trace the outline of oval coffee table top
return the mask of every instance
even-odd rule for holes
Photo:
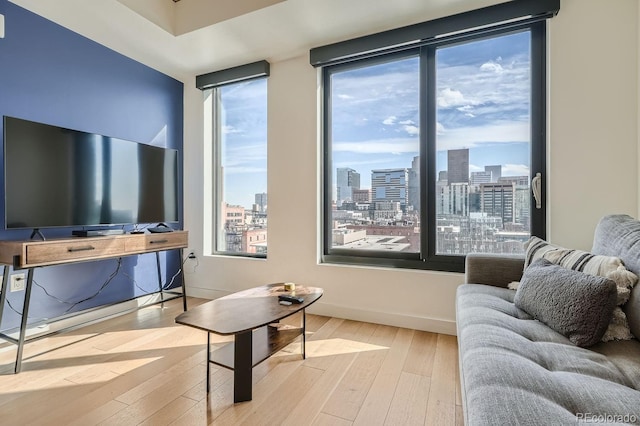
[[[275,283],[245,290],[210,301],[190,309],[176,317],[176,323],[190,326],[221,335],[230,335],[261,327],[289,316],[307,307],[323,296],[323,288],[301,286],[296,284],[294,291],[285,291],[283,283]],[[302,304],[280,305],[278,297],[281,293],[305,298]]]

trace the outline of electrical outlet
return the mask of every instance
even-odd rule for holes
[[[10,287],[10,291],[12,292],[21,291],[25,289],[26,280],[25,279],[25,275],[24,273],[21,273],[17,274],[12,274],[11,276]]]

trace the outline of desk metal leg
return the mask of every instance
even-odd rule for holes
[[[248,330],[235,335],[234,350],[234,403],[249,401],[252,399],[252,331]]]
[[[6,296],[9,282],[10,278],[10,265],[4,265],[4,269],[1,288],[0,289],[0,326],[2,322],[3,311],[6,301]],[[0,329],[1,331],[1,326]]]
[[[179,253],[180,257],[180,267],[182,271],[182,285],[183,305],[183,309],[186,313],[187,309],[187,301],[185,276],[184,265],[184,253],[183,249],[180,249]]]
[[[27,326],[28,312],[30,299],[30,295],[32,287],[34,268],[29,268],[27,275],[27,281],[25,291],[24,302],[22,314],[21,323],[19,334],[18,345],[16,357],[15,369],[15,373],[19,373],[21,369],[22,356],[26,333]]]
[[[162,281],[161,266],[159,252],[155,252],[157,270],[158,278],[159,289],[160,295],[161,305],[164,309],[164,305],[163,290]]]

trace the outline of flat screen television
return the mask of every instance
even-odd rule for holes
[[[174,149],[168,149],[6,116],[4,120],[4,151],[5,229],[91,226],[170,222],[178,221],[178,152]]]

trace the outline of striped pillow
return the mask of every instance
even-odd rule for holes
[[[617,306],[614,310],[613,318],[602,340],[606,341],[613,340],[626,340],[634,338],[630,332],[626,316],[620,307],[628,301],[631,290],[638,280],[638,276],[626,269],[621,259],[610,256],[595,255],[586,251],[569,249],[553,245],[537,237],[532,237],[524,244],[525,252],[525,268],[538,259],[543,258],[553,263],[569,269],[580,271],[587,274],[609,278],[616,283],[617,291]]]
[[[546,259],[552,263],[562,266],[566,268],[583,272],[592,275],[605,277],[613,280],[616,284],[618,291],[618,298],[617,305],[622,305],[628,301],[631,289],[638,281],[638,277],[633,273],[626,269],[621,259],[610,256],[595,255],[581,250],[568,249],[553,245],[537,237],[532,237],[525,244],[525,268],[534,261],[540,258]]]

